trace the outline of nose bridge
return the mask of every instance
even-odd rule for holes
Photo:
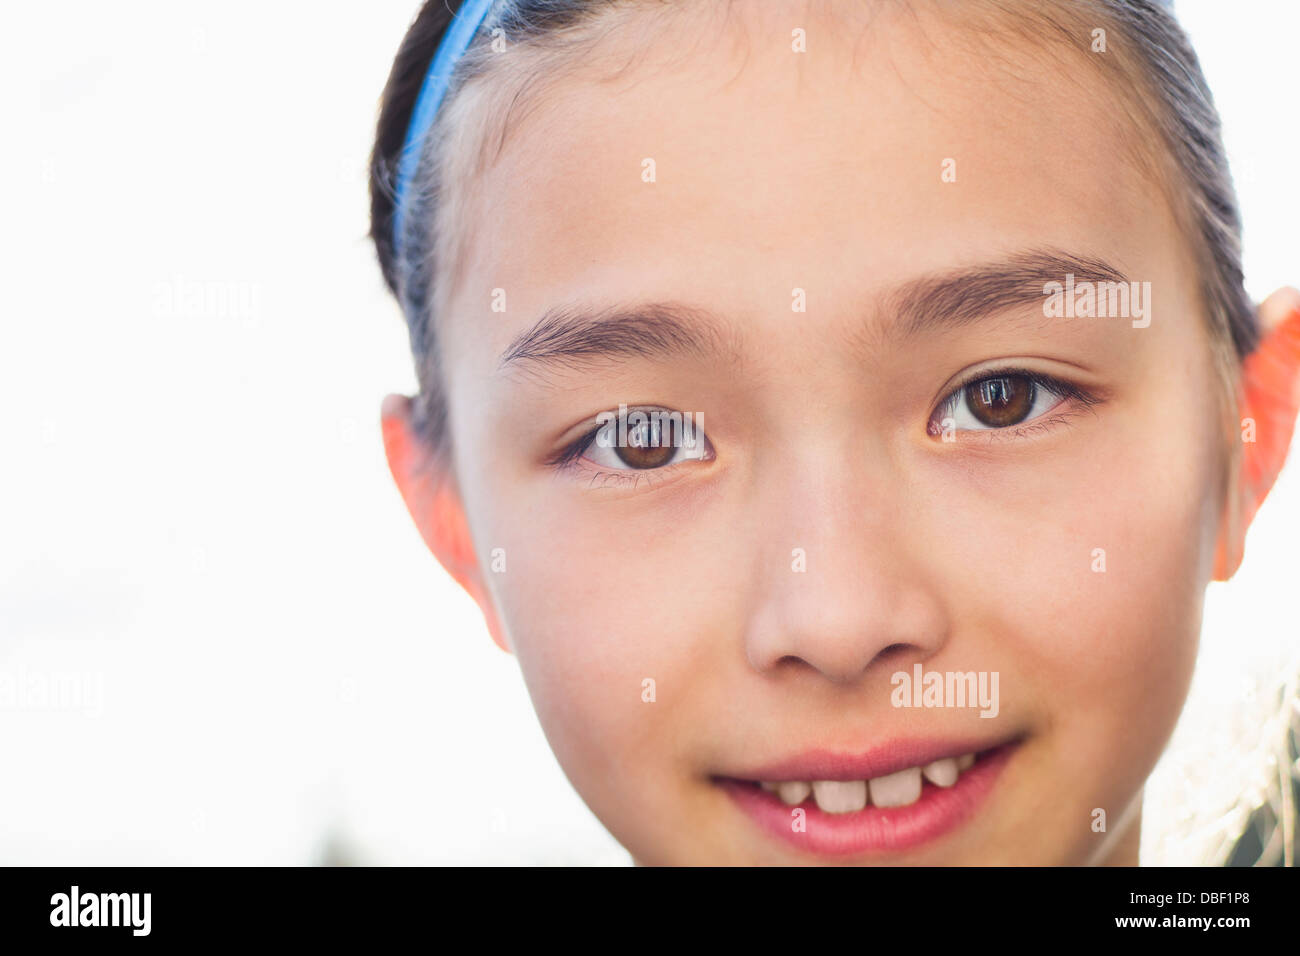
[[[758,508],[759,599],[752,609],[745,640],[748,660],[759,671],[768,671],[784,660],[795,659],[839,682],[857,680],[888,648],[907,647],[910,661],[920,661],[934,654],[947,638],[947,618],[937,586],[924,572],[924,543],[908,540],[908,510],[914,497],[904,475],[869,430],[852,431],[853,441],[832,450],[817,441],[805,441],[798,455],[765,464],[757,484],[763,498]]]

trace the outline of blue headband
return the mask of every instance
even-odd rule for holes
[[[467,0],[458,10],[433,56],[419,92],[399,158],[394,199],[394,244],[399,248],[404,227],[406,196],[418,166],[424,139],[446,94],[453,71],[481,26],[495,0]]]

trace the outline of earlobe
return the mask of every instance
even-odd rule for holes
[[[1243,363],[1241,383],[1241,431],[1242,451],[1237,479],[1236,502],[1240,516],[1235,531],[1229,534],[1226,528],[1220,536],[1215,561],[1214,580],[1226,581],[1235,573],[1242,560],[1246,531],[1279,474],[1288,454],[1300,405],[1300,291],[1287,287],[1274,292],[1259,308],[1262,337],[1259,346]]]
[[[494,642],[504,650],[510,650],[490,595],[484,583],[461,500],[454,478],[412,426],[412,403],[406,396],[390,395],[385,398],[381,412],[382,435],[390,471],[421,537],[442,566],[479,606]]]

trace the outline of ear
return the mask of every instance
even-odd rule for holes
[[[1214,580],[1226,581],[1235,573],[1243,558],[1245,534],[1254,516],[1273,485],[1286,459],[1300,407],[1300,291],[1286,286],[1271,295],[1258,307],[1262,337],[1257,349],[1243,362],[1240,399],[1242,452],[1235,495],[1240,517],[1235,530],[1230,530],[1225,522],[1220,534],[1215,562]]]
[[[425,543],[446,571],[461,585],[480,608],[494,642],[505,651],[511,651],[489,592],[485,585],[454,476],[446,464],[417,433],[413,425],[411,400],[405,396],[389,395],[384,400],[381,411],[381,423],[384,446],[390,470],[412,518]]]

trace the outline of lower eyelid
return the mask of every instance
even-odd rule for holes
[[[1037,418],[1020,424],[998,428],[976,430],[972,429],[958,429],[957,433],[964,437],[960,440],[965,443],[974,442],[993,443],[1030,437],[1034,434],[1053,430],[1058,427],[1067,426],[1081,411],[1077,409],[1060,410],[1070,400],[1066,399]]]
[[[587,477],[587,488],[615,486],[637,488],[642,482],[651,487],[668,482],[672,478],[668,473],[675,472],[678,466],[672,465],[659,468],[645,469],[609,470],[596,465],[582,466],[581,459],[570,466],[578,471],[590,473],[579,477]]]

